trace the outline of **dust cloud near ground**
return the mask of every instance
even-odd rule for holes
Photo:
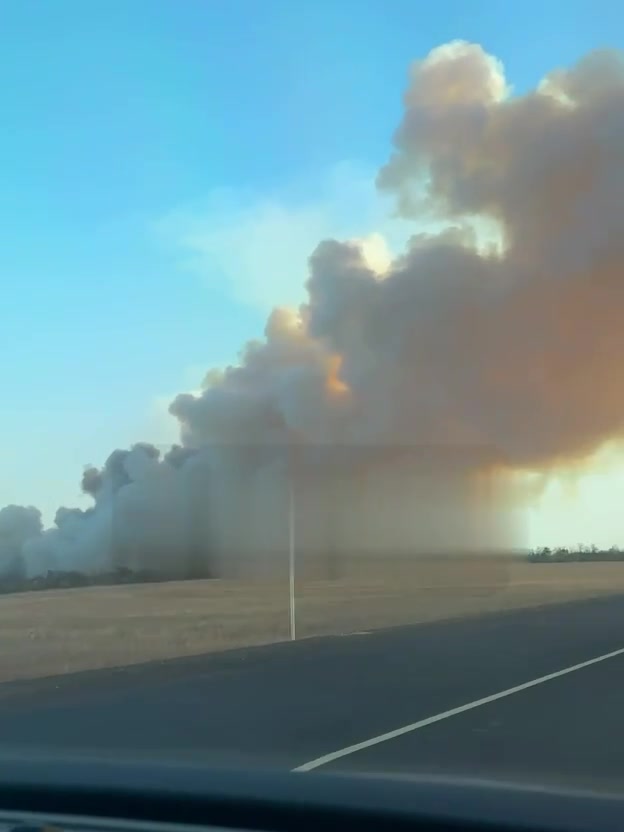
[[[289,638],[288,579],[274,581],[201,580],[109,587],[96,587],[9,595],[0,598],[0,682],[140,663],[282,641]],[[478,563],[438,558],[434,561],[404,561],[394,564],[369,562],[334,578],[308,578],[296,584],[297,638],[337,635],[488,612],[495,612],[624,592],[624,563],[531,564],[519,559],[479,559]]]

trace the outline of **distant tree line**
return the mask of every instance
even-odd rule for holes
[[[580,545],[574,549],[563,547],[543,547],[532,550],[528,556],[528,560],[533,563],[574,562],[624,561],[624,550],[615,545],[607,549],[602,549],[594,545]]]
[[[76,571],[50,570],[45,574],[29,578],[19,574],[7,574],[0,576],[0,595],[22,592],[73,588],[102,585],[107,586],[129,584],[159,582],[169,580],[170,576],[145,570],[131,570],[123,567],[106,573],[88,574]]]
[[[123,567],[105,573],[89,574],[76,571],[49,570],[46,574],[28,578],[18,572],[0,574],[0,595],[22,592],[95,586],[163,582],[180,577],[147,570],[133,570]],[[528,561],[534,563],[589,562],[624,561],[624,550],[615,545],[607,549],[601,549],[594,545],[580,545],[573,549],[565,547],[543,547],[532,550],[527,557]]]

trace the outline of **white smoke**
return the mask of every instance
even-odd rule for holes
[[[295,465],[298,490],[304,489],[310,549],[330,546],[406,548],[420,541],[423,546],[483,545],[483,522],[475,532],[474,494],[482,494],[484,472],[547,467],[587,456],[624,429],[624,388],[617,381],[624,358],[624,213],[624,68],[619,53],[592,53],[569,70],[556,70],[529,94],[512,97],[501,64],[475,45],[458,42],[438,48],[413,66],[393,155],[379,173],[379,188],[396,196],[399,214],[416,219],[415,234],[403,255],[391,263],[379,239],[358,243],[323,240],[311,255],[306,300],[299,310],[276,309],[269,315],[264,340],[247,344],[239,365],[210,373],[200,395],[178,395],[169,409],[180,425],[180,445],[163,455],[146,443],[111,455],[101,470],[87,469],[82,488],[95,499],[90,511],[59,510],[54,528],[42,532],[37,510],[9,507],[0,513],[0,559],[9,569],[22,562],[30,574],[55,566],[96,570],[120,564],[178,574],[209,574],[275,552],[283,542],[289,480]],[[418,218],[446,220],[447,229],[436,235],[418,234]],[[417,457],[418,477],[404,462]],[[495,245],[479,235],[494,228]]]

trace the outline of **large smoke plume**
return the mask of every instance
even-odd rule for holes
[[[11,506],[0,512],[0,547],[3,563],[33,572],[56,566],[97,570],[116,563],[200,574],[224,568],[219,559],[232,552],[272,550],[282,538],[287,480],[295,460],[307,480],[324,484],[309,491],[308,503],[320,502],[315,526],[327,534],[327,503],[343,504],[358,522],[340,532],[353,548],[374,539],[361,493],[347,489],[348,476],[377,482],[376,498],[406,507],[402,517],[389,515],[378,540],[388,543],[390,530],[401,529],[393,545],[421,536],[428,546],[453,524],[433,521],[436,489],[398,474],[406,459],[430,449],[453,449],[453,481],[461,484],[458,506],[477,493],[483,472],[548,468],[586,457],[607,440],[620,438],[624,425],[624,389],[618,375],[624,360],[624,66],[619,53],[593,52],[569,70],[554,70],[534,91],[512,96],[500,63],[474,44],[455,43],[439,47],[413,66],[391,158],[379,173],[378,187],[395,195],[399,214],[414,218],[414,234],[405,251],[381,273],[371,267],[364,248],[353,242],[322,241],[310,257],[307,300],[298,311],[275,309],[269,317],[263,341],[247,344],[237,366],[209,373],[201,395],[178,395],[169,409],[180,424],[181,444],[162,455],[148,443],[113,452],[102,469],[87,469],[82,488],[95,499],[89,511],[60,509],[53,529],[42,531],[37,510]],[[435,235],[419,233],[418,219],[443,220],[446,229]],[[421,460],[420,470],[443,470],[441,450],[434,462]],[[456,534],[465,540],[468,526],[464,523]],[[315,546],[329,545],[319,532]]]

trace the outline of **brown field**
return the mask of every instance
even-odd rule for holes
[[[0,681],[31,678],[96,668],[111,667],[279,641],[288,638],[288,584],[286,579],[272,582],[210,581],[179,582],[34,592],[0,597]],[[349,633],[384,627],[565,601],[604,594],[624,592],[624,563],[531,564],[518,560],[489,558],[477,561],[444,559],[434,562],[366,564],[333,579],[299,580],[297,587],[297,637]]]

